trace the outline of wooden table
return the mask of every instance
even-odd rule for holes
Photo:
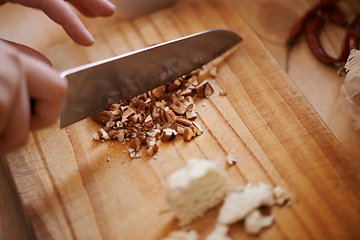
[[[107,50],[101,46],[108,43],[119,53],[128,51],[125,46],[118,45],[114,42],[105,42],[109,39],[104,39],[104,31],[108,31],[110,26],[119,20],[115,17],[104,19],[82,19],[98,41],[93,47],[86,49],[74,45],[63,32],[61,28],[50,21],[40,12],[15,5],[8,4],[0,8],[1,21],[0,26],[0,37],[28,45],[51,57],[55,67],[61,70],[79,63],[86,63],[86,59],[75,59],[78,55],[76,51],[81,52],[86,51],[90,59],[101,58]],[[350,116],[343,110],[339,100],[339,89],[344,78],[338,78],[336,69],[318,62],[311,54],[303,37],[299,43],[292,51],[288,60],[288,75],[299,89],[349,154],[354,164],[358,164],[360,160],[360,135],[352,129]],[[310,0],[304,1],[291,1],[279,0],[275,1],[261,0],[255,1],[249,0],[237,1],[233,0],[234,11],[238,13],[245,21],[284,70],[286,65],[286,56],[284,44],[288,30],[291,26],[315,1]],[[11,178],[7,175],[10,171],[5,160],[0,170],[0,234],[5,239],[23,239],[32,238],[34,234],[28,224]],[[336,55],[339,51],[344,30],[334,26],[328,26],[322,36],[323,43],[330,53]],[[158,20],[154,17],[148,18],[144,17],[122,24],[126,27],[136,26],[142,29],[142,34],[153,34],[151,29],[142,28],[148,20]],[[341,2],[341,8],[352,18],[356,12],[360,12],[360,4],[358,0]],[[155,37],[153,41],[145,42],[135,35],[129,44],[134,49],[147,45],[158,43]],[[181,13],[181,8],[191,1],[185,1],[176,8],[165,11],[161,16],[165,17],[169,14]],[[64,58],[63,49],[70,49],[74,50],[66,63],[61,62]],[[184,32],[191,31],[191,21],[180,26],[175,24],[178,30],[183,28]],[[169,27],[166,37],[170,39],[177,37],[177,33]],[[194,15],[201,4],[194,4]],[[218,25],[209,18],[209,25],[214,26]],[[353,226],[359,226],[357,221]],[[236,27],[236,23],[230,24]]]

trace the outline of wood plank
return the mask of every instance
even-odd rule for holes
[[[26,211],[38,239],[160,239],[172,230],[179,229],[166,201],[164,188],[167,177],[192,157],[205,158],[211,161],[222,161],[222,165],[226,166],[226,156],[234,151],[238,160],[237,165],[225,168],[235,185],[261,181],[274,185],[281,185],[290,192],[292,203],[291,207],[273,209],[277,219],[274,226],[264,231],[258,238],[293,239],[350,239],[359,236],[360,187],[359,166],[348,154],[271,54],[239,13],[233,1],[183,1],[170,8],[159,11],[147,16],[128,21],[115,21],[105,27],[101,25],[93,27],[97,43],[91,48],[83,49],[67,42],[54,45],[44,50],[57,69],[63,69],[108,57],[163,41],[212,28],[224,28],[233,30],[245,39],[236,52],[220,64],[218,78],[210,80],[216,92],[208,99],[197,99],[199,116],[197,121],[206,129],[202,135],[186,144],[179,138],[170,143],[162,144],[156,158],[146,156],[143,150],[141,158],[131,160],[120,142],[94,142],[91,135],[100,127],[89,118],[61,130],[56,125],[51,128],[32,133],[28,143],[25,147],[7,155],[6,160]],[[189,227],[198,231],[202,239],[212,230],[219,206],[192,223]],[[246,234],[239,224],[232,226],[230,234],[233,239],[254,239]],[[216,94],[222,88],[228,89],[228,95],[223,97]]]

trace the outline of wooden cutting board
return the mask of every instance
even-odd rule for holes
[[[169,143],[162,143],[156,157],[150,157],[143,153],[141,158],[131,159],[120,142],[95,142],[91,136],[99,129],[99,125],[87,119],[60,130],[58,124],[48,129],[32,133],[26,146],[5,156],[8,170],[11,174],[31,226],[38,239],[160,239],[173,230],[180,229],[167,203],[165,193],[166,179],[172,172],[181,167],[191,158],[203,158],[212,161],[221,161],[232,180],[234,186],[244,185],[248,182],[263,182],[284,187],[291,194],[291,207],[274,208],[275,224],[257,237],[267,239],[353,239],[360,236],[360,174],[360,165],[350,159],[335,137],[248,26],[229,1],[180,1],[170,8],[129,21],[111,21],[93,28],[97,42],[92,48],[83,48],[67,43],[60,43],[46,49],[46,54],[59,70],[94,61],[208,29],[223,28],[237,32],[244,40],[236,51],[219,66],[217,79],[210,79],[216,93],[208,99],[197,100],[199,116],[196,121],[204,127],[204,134],[187,143],[178,138]],[[219,206],[192,223],[187,229],[196,229],[202,239],[213,229]],[[230,236],[234,239],[253,239],[246,235],[240,223],[231,227]],[[226,166],[226,156],[233,152],[238,162],[233,166]],[[217,94],[220,89],[228,89],[226,98]]]

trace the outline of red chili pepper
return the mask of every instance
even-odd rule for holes
[[[359,13],[355,19],[354,19],[350,25],[344,40],[341,53],[337,59],[337,62],[342,62],[346,61],[350,53],[351,48],[352,49],[359,49],[360,35],[360,15]]]
[[[359,13],[352,23],[349,29],[349,31],[351,31],[349,39],[349,46],[350,50],[353,49],[359,49],[360,39],[360,15]]]
[[[319,35],[324,24],[324,17],[320,15],[315,16],[309,20],[306,26],[306,36],[310,49],[315,57],[319,59],[321,61],[325,63],[334,63],[338,60],[328,55],[323,48],[319,38]]]
[[[345,16],[341,10],[339,8],[336,2],[330,2],[330,4],[326,5],[324,8],[324,10],[327,14],[330,20],[334,23],[341,26],[346,27],[348,26],[348,22]]]
[[[315,5],[309,10],[308,10],[302,18],[300,18],[290,30],[289,35],[286,42],[287,48],[290,49],[295,43],[301,34],[305,27],[308,21],[317,14],[317,12],[322,10],[327,6],[337,2],[337,0],[330,0],[326,1],[322,1]]]

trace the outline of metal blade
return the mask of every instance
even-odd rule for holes
[[[93,115],[109,107],[112,103],[128,100],[140,94],[172,81],[181,76],[187,74],[212,60],[236,45],[243,40],[236,34],[228,30],[219,29],[206,31],[164,43],[153,46],[129,53],[64,71],[61,76],[68,79],[68,90],[61,117],[61,128]]]

